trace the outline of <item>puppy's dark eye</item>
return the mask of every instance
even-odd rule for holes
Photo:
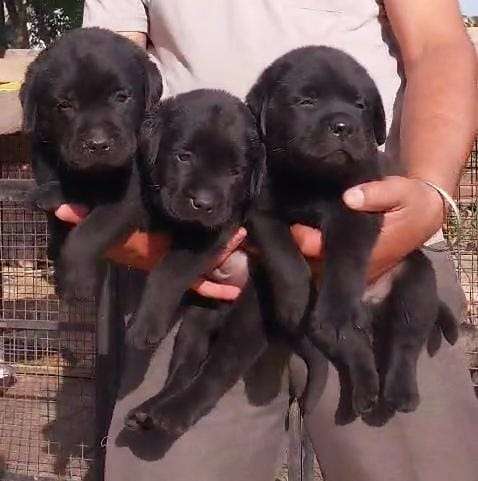
[[[67,100],[61,100],[57,103],[56,107],[58,111],[65,111],[70,109],[74,107],[73,106],[71,102]]]
[[[176,154],[176,158],[179,162],[184,163],[190,162],[192,159],[192,154],[189,152],[181,152]]]
[[[365,110],[367,106],[365,101],[361,98],[360,98],[356,100],[355,105],[357,108],[361,110]]]
[[[242,170],[238,167],[234,167],[229,170],[229,174],[232,176],[239,176],[242,172]]]
[[[296,104],[297,105],[301,106],[306,107],[314,106],[316,103],[316,99],[315,99],[308,97],[303,97],[305,98],[301,98],[297,99]]]
[[[126,92],[124,91],[120,91],[116,93],[114,97],[114,100],[119,103],[125,103],[130,99],[130,95]]]

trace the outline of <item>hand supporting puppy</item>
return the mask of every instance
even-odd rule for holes
[[[431,187],[419,180],[393,176],[380,181],[363,184],[348,190],[344,195],[344,201],[350,208],[361,211],[384,212],[384,224],[378,241],[374,249],[369,269],[369,279],[373,280],[396,265],[404,256],[423,243],[440,228],[443,220],[443,203],[438,193]],[[116,262],[146,270],[150,270],[159,257],[163,255],[169,245],[169,239],[166,235],[134,232],[122,244],[108,250],[108,257]],[[291,229],[294,238],[303,254],[314,262],[322,257],[322,241],[320,231],[303,225],[294,225]],[[219,283],[200,278],[193,287],[200,295],[226,300],[233,300],[239,295],[242,285],[230,285],[226,283]],[[83,206],[73,205],[62,205],[56,212],[57,218],[76,225],[87,215],[87,211]],[[242,227],[231,240],[223,254],[218,258],[217,266],[223,265],[240,246],[248,233]],[[236,263],[231,259],[230,264]]]
[[[413,179],[397,176],[390,176],[381,181],[370,182],[352,188],[345,192],[343,198],[348,207],[357,211],[381,212],[385,214],[381,233],[373,251],[368,273],[369,280],[373,281],[392,268],[405,256],[423,243],[439,230],[443,222],[443,202],[439,194],[431,187],[418,179]],[[292,227],[293,235],[300,249],[305,256],[311,259],[320,259],[323,253],[320,232],[307,226],[296,225]]]
[[[156,233],[152,234],[137,231],[127,237],[122,244],[113,247],[108,250],[107,257],[113,261],[140,269],[150,271],[156,263],[158,259],[162,257],[170,246],[170,240],[167,235]],[[234,300],[240,293],[242,285],[227,284],[228,276],[224,275],[224,282],[219,283],[205,278],[197,279],[192,288],[202,296],[224,300]],[[222,271],[228,272],[239,264],[245,268],[244,256],[237,255],[230,259],[231,254],[237,251],[248,233],[241,227],[231,239],[222,253],[217,260],[217,267]],[[73,224],[78,224],[87,216],[88,211],[84,206],[72,204],[64,204],[55,211],[56,216],[61,220]],[[237,284],[242,279],[232,279]],[[245,283],[245,277],[241,283]]]

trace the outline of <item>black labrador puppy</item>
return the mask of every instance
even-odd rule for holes
[[[37,186],[30,199],[35,206],[50,212],[64,202],[86,204],[91,210],[86,220],[72,229],[51,215],[49,219],[50,234],[49,255],[55,262],[56,283],[59,293],[66,299],[91,297],[95,292],[103,252],[116,240],[141,225],[145,218],[142,207],[138,169],[136,163],[138,152],[138,137],[145,114],[160,99],[162,92],[162,80],[157,68],[149,61],[145,52],[127,39],[110,31],[97,28],[76,29],[65,34],[52,46],[43,51],[29,67],[20,94],[24,114],[23,128],[31,136],[32,166]]]
[[[438,299],[434,271],[426,257],[419,251],[412,252],[398,267],[366,289],[366,271],[371,252],[381,228],[383,214],[351,211],[341,199],[345,190],[356,184],[380,179],[390,171],[376,146],[385,143],[386,129],[384,111],[380,95],[373,81],[364,68],[344,52],[329,47],[305,47],[290,52],[277,60],[263,73],[246,100],[260,121],[266,146],[269,183],[250,222],[249,232],[264,251],[264,267],[268,273],[278,320],[290,331],[295,332],[305,329],[313,342],[335,365],[350,385],[353,411],[359,415],[369,412],[377,403],[381,387],[384,401],[392,410],[413,411],[419,402],[416,374],[417,359],[436,322],[442,324],[452,343],[457,336],[453,316]],[[321,228],[326,253],[317,295],[308,313],[309,272],[290,236],[289,224],[300,223]],[[372,340],[380,347],[387,345],[387,349],[373,349]],[[377,370],[375,357],[381,351]],[[371,327],[375,326],[375,340]]]
[[[256,120],[247,107],[237,99],[221,91],[198,90],[163,101],[155,114],[145,122],[142,137],[145,141],[141,149],[152,162],[143,166],[144,198],[155,228],[170,233],[173,241],[170,251],[150,274],[135,318],[127,333],[130,344],[140,350],[156,346],[168,333],[176,319],[185,292],[198,277],[210,270],[217,255],[235,230],[246,221],[250,208],[258,196],[265,170],[265,150],[258,133]],[[261,274],[258,269],[239,300],[231,306],[212,307],[196,306],[185,311],[185,319],[177,335],[167,381],[162,391],[131,411],[125,419],[126,427],[169,432],[174,439],[183,433],[203,415],[214,407],[219,398],[246,372],[266,349],[271,336],[275,338],[281,334],[270,323],[272,316],[269,307],[272,303]],[[311,373],[318,364],[320,353],[305,336],[301,339],[289,339],[293,347],[308,363]],[[200,380],[210,379],[208,396],[201,383],[197,384],[203,395],[191,394],[184,403],[175,403],[189,388],[200,370]],[[174,410],[167,416],[169,403]],[[314,391],[321,388],[311,383]],[[307,395],[311,401],[318,396]]]
[[[244,223],[248,210],[259,191],[265,167],[265,150],[258,133],[254,116],[242,101],[223,91],[209,90],[195,90],[164,101],[159,106],[156,112],[145,123],[142,136],[145,140],[142,150],[149,153],[144,157],[151,161],[142,165],[144,198],[155,229],[170,233],[172,240],[171,248],[149,275],[134,321],[127,332],[128,341],[138,349],[145,349],[158,344],[171,329],[184,295],[196,279],[212,269],[216,258],[238,227]],[[151,403],[132,411],[127,422],[132,426],[142,421],[153,407]],[[222,319],[218,312],[197,326],[209,333]],[[180,338],[178,348],[182,338],[203,345],[192,325],[192,332]],[[173,364],[182,356],[175,355]]]

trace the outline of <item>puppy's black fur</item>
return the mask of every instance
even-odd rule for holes
[[[158,344],[169,331],[184,294],[197,278],[211,269],[216,256],[224,247],[237,228],[244,223],[248,210],[258,193],[265,170],[265,150],[258,133],[253,115],[240,100],[222,91],[196,90],[162,102],[157,112],[145,123],[143,131],[145,142],[142,148],[151,162],[142,166],[144,177],[144,198],[155,228],[171,233],[172,245],[168,253],[149,275],[139,308],[134,321],[127,334],[130,343],[140,350]],[[213,311],[210,322],[205,320],[200,338],[194,325],[191,332],[185,331],[177,340],[177,351],[172,363],[171,376],[176,370],[175,363],[180,357],[177,352],[189,351],[190,345],[199,352],[192,357],[203,357],[202,351],[207,350],[209,334],[222,322],[223,317]],[[154,399],[129,413],[126,424],[131,427],[145,422],[155,405]],[[196,332],[197,345],[190,337]],[[184,373],[179,376],[185,380]]]
[[[163,456],[175,441],[200,419],[211,411],[222,397],[243,376],[247,387],[247,374],[270,346],[270,341],[284,343],[283,333],[273,321],[272,302],[262,270],[257,266],[253,270],[253,274],[237,301],[230,305],[222,305],[220,309],[209,306],[195,307],[187,311],[177,336],[164,389],[130,412],[126,418],[127,430],[142,428],[141,437],[145,431],[155,433],[155,444],[145,451],[143,440],[124,430],[116,441],[121,445],[127,445],[139,456],[145,459],[157,459]],[[307,363],[309,370],[307,387],[303,399],[309,412],[319,398],[324,386],[325,379],[323,375],[327,365],[323,356],[304,335],[303,338],[289,338],[290,345]],[[248,391],[249,402],[263,404],[270,402],[277,392],[261,393],[258,399],[253,392]]]
[[[384,110],[378,90],[366,70],[347,54],[329,47],[305,47],[286,54],[265,71],[249,94],[247,101],[261,123],[267,151],[269,182],[249,229],[256,241],[263,246],[265,267],[269,275],[278,320],[292,333],[305,328],[312,341],[350,380],[353,412],[360,415],[369,412],[379,400],[380,384],[372,347],[372,326],[385,322],[389,347],[379,361],[384,400],[392,410],[410,411],[415,409],[419,400],[416,379],[416,361],[436,321],[451,317],[437,297],[434,271],[425,256],[419,251],[412,253],[395,271],[372,288],[381,294],[374,297],[366,288],[366,267],[382,223],[382,214],[351,211],[342,201],[343,192],[353,185],[382,178],[385,169],[376,147],[384,143],[386,131]],[[289,224],[302,223],[321,229],[326,253],[318,295],[309,314],[307,308],[309,272],[290,236]],[[309,318],[304,326],[304,315]]]
[[[202,273],[207,272],[216,254],[230,235],[246,218],[246,208],[252,205],[258,194],[265,167],[265,151],[258,134],[255,119],[245,107],[220,92],[196,91],[163,102],[154,118],[144,126],[150,142],[141,151],[150,150],[152,163],[146,175],[145,198],[158,227],[172,232],[173,249],[150,275],[136,318],[127,335],[132,345],[139,349],[159,343],[170,329],[185,290]],[[277,335],[269,307],[272,303],[266,284],[258,270],[237,302],[227,310],[203,312],[200,326],[184,321],[178,334],[165,389],[131,411],[126,418],[126,427],[133,429],[161,430],[173,441],[213,407],[224,393],[249,369],[268,346],[269,337]],[[312,379],[321,353],[305,338],[292,340],[293,347],[308,361]],[[201,192],[205,205],[195,205],[196,199]],[[314,383],[309,383],[308,391],[314,391]],[[211,345],[211,333],[217,337]],[[308,395],[311,401],[318,396]],[[187,316],[198,317],[194,313]]]
[[[380,97],[373,82],[365,71],[349,57],[338,51],[322,47],[312,47],[294,51],[281,58],[265,71],[248,96],[248,103],[260,120],[266,144],[270,182],[251,222],[251,234],[259,244],[268,247],[264,260],[270,276],[277,316],[291,333],[302,329],[310,293],[309,284],[310,274],[289,233],[289,226],[295,222],[322,228],[326,254],[319,295],[312,309],[309,334],[316,345],[337,363],[342,363],[348,368],[354,389],[354,406],[359,413],[366,412],[375,404],[380,388],[370,342],[365,330],[370,322],[361,301],[365,286],[365,272],[371,250],[379,233],[382,217],[378,214],[352,212],[342,201],[342,193],[352,185],[381,178],[382,174],[376,145],[385,141],[385,117]]]
[[[50,232],[49,255],[55,262],[56,282],[61,295],[67,299],[89,297],[95,293],[101,255],[118,238],[139,226],[143,221],[138,173],[136,163],[139,131],[146,112],[159,100],[162,92],[162,83],[160,74],[141,49],[125,38],[112,32],[96,28],[74,30],[65,34],[52,46],[41,53],[29,68],[20,95],[24,113],[23,128],[31,136],[33,172],[38,185],[31,197],[32,202],[41,209],[51,211],[64,202],[84,204],[92,209],[86,220],[70,231],[68,227],[51,215],[49,219]]]

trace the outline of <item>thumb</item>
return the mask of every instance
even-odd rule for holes
[[[78,224],[86,217],[88,213],[88,209],[86,206],[78,204],[61,204],[55,212],[56,217],[63,221],[73,224]]]
[[[234,234],[227,244],[225,248],[216,261],[216,265],[220,265],[226,261],[232,253],[236,251],[247,236],[247,232],[244,227],[240,227]]]
[[[392,176],[380,181],[373,181],[358,185],[348,189],[343,195],[343,201],[349,208],[360,211],[381,212],[394,210],[403,205],[404,197],[406,194],[406,185],[407,179],[396,176]]]

